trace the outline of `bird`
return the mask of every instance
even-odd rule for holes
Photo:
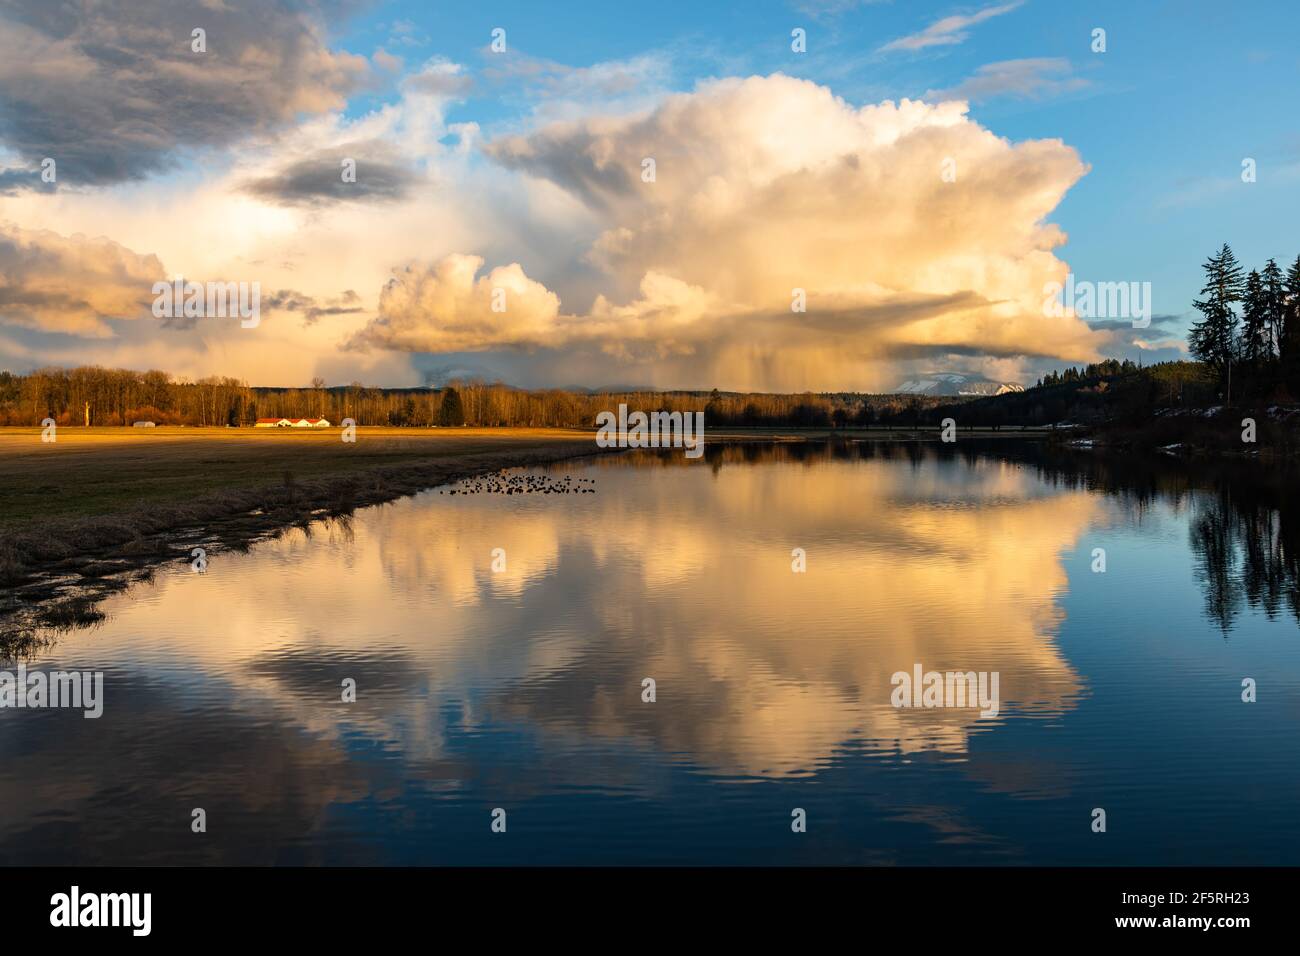
[[[566,494],[592,494],[596,492],[594,478],[565,475],[561,480],[544,473],[503,471],[461,480],[454,487],[439,489],[439,494],[499,494],[512,495],[543,494],[551,495]]]

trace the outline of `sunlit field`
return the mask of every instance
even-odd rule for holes
[[[158,427],[153,429],[60,427],[53,442],[43,442],[41,428],[0,428],[0,527],[20,525],[41,518],[109,514],[144,505],[186,502],[206,493],[284,482],[286,474],[299,481],[395,465],[440,464],[454,466],[476,456],[507,454],[520,455],[556,448],[567,443],[584,442],[595,451],[591,433],[558,429],[427,429],[358,427],[355,442],[344,442],[342,428],[315,429]]]

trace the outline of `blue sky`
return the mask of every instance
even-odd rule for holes
[[[117,11],[87,10],[75,24],[35,0],[18,0],[0,27],[0,227],[0,365],[173,363],[178,375],[233,374],[264,385],[321,375],[403,385],[460,370],[529,385],[615,382],[744,388],[880,388],[930,367],[1028,382],[1047,369],[1107,357],[1180,358],[1203,260],[1226,240],[1248,267],[1300,255],[1300,139],[1294,99],[1300,84],[1300,14],[1292,3],[1067,3],[1027,0],[968,3],[830,0],[629,4],[228,0],[220,16],[198,0],[147,0]],[[267,290],[268,318],[255,337],[208,323],[144,323],[136,288],[157,273],[259,281]],[[1154,313],[1174,317],[1145,330],[1088,329],[1081,316],[1044,326],[1034,296],[1067,270],[1079,281],[1151,283]],[[936,187],[934,166],[948,153],[959,156],[960,190]],[[668,176],[644,190],[635,175],[643,152],[657,154]],[[356,154],[364,175],[350,192],[337,183],[339,158]],[[193,23],[207,24],[212,49],[197,59],[185,45]],[[52,155],[61,161],[58,186],[36,182],[35,164]],[[508,316],[487,311],[488,295],[504,283],[513,291]],[[790,320],[791,287],[808,287],[808,319]],[[171,224],[220,222],[221,241]],[[493,29],[505,29],[507,56],[489,50]],[[793,29],[806,30],[806,53],[791,50]],[[1245,158],[1256,162],[1256,182],[1241,181]],[[903,99],[925,102],[924,116],[903,110]],[[1105,30],[1105,52],[1093,51],[1095,29]],[[295,358],[268,360],[291,341]]]

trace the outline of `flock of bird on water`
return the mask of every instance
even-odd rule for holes
[[[438,494],[508,494],[582,494],[595,493],[595,478],[575,478],[566,475],[562,480],[543,474],[527,472],[512,472],[502,471],[467,479],[463,479],[452,488],[440,490]]]

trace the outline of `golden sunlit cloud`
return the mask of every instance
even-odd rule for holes
[[[704,83],[693,93],[671,96],[649,113],[550,124],[532,133],[490,142],[486,152],[507,168],[551,183],[578,199],[600,225],[586,257],[608,276],[608,287],[587,312],[545,317],[551,335],[518,336],[520,326],[540,334],[532,296],[524,298],[522,316],[483,323],[480,303],[437,295],[438,307],[421,308],[417,296],[394,296],[365,338],[400,349],[447,343],[463,351],[512,345],[590,347],[617,356],[694,357],[694,371],[731,388],[859,387],[888,381],[891,361],[957,354],[1095,359],[1098,337],[1077,317],[1044,317],[1042,287],[1068,270],[1051,252],[1065,237],[1044,219],[1086,169],[1074,150],[1055,140],[1010,144],[968,118],[965,103],[888,102],[855,109],[823,86],[779,74]],[[787,364],[784,372],[773,367],[778,353]],[[802,294],[807,312],[792,307]]]
[[[498,353],[522,377],[562,384],[593,376],[641,381],[661,387],[889,390],[915,363],[975,365],[1006,379],[1033,359],[1096,360],[1106,336],[1072,315],[1044,316],[1043,288],[1069,271],[1053,252],[1066,237],[1046,219],[1086,169],[1075,151],[1056,139],[1011,143],[971,120],[964,102],[889,101],[855,108],[823,85],[779,74],[709,81],[636,112],[565,119],[473,148],[477,127],[444,122],[447,103],[464,94],[465,74],[459,65],[435,59],[401,83],[399,101],[352,120],[328,113],[247,151],[240,163],[193,188],[172,182],[150,199],[125,186],[81,196],[16,197],[10,212],[61,249],[38,266],[7,270],[0,305],[10,324],[106,339],[143,303],[161,265],[189,276],[261,282],[268,297],[283,289],[323,303],[354,294],[353,306],[307,336],[274,321],[244,339],[225,327],[137,334],[87,353],[92,360],[141,367],[163,337],[184,361],[186,374],[235,374],[263,384],[266,337],[294,341],[294,380],[320,373],[342,381],[384,367],[396,381],[415,379],[411,356],[424,353]],[[163,208],[219,223],[225,210],[238,209],[245,227],[219,245],[166,226]],[[337,174],[341,155],[375,177],[352,196]],[[498,215],[478,215],[470,196],[499,205]],[[110,234],[130,247],[69,237]],[[10,258],[21,242],[9,232]]]
[[[165,277],[163,266],[156,256],[138,254],[106,238],[90,239],[82,235],[64,236],[45,230],[23,230],[13,224],[0,222],[0,312],[14,325],[104,339],[114,334],[105,319],[136,319],[149,316],[152,283]]]

